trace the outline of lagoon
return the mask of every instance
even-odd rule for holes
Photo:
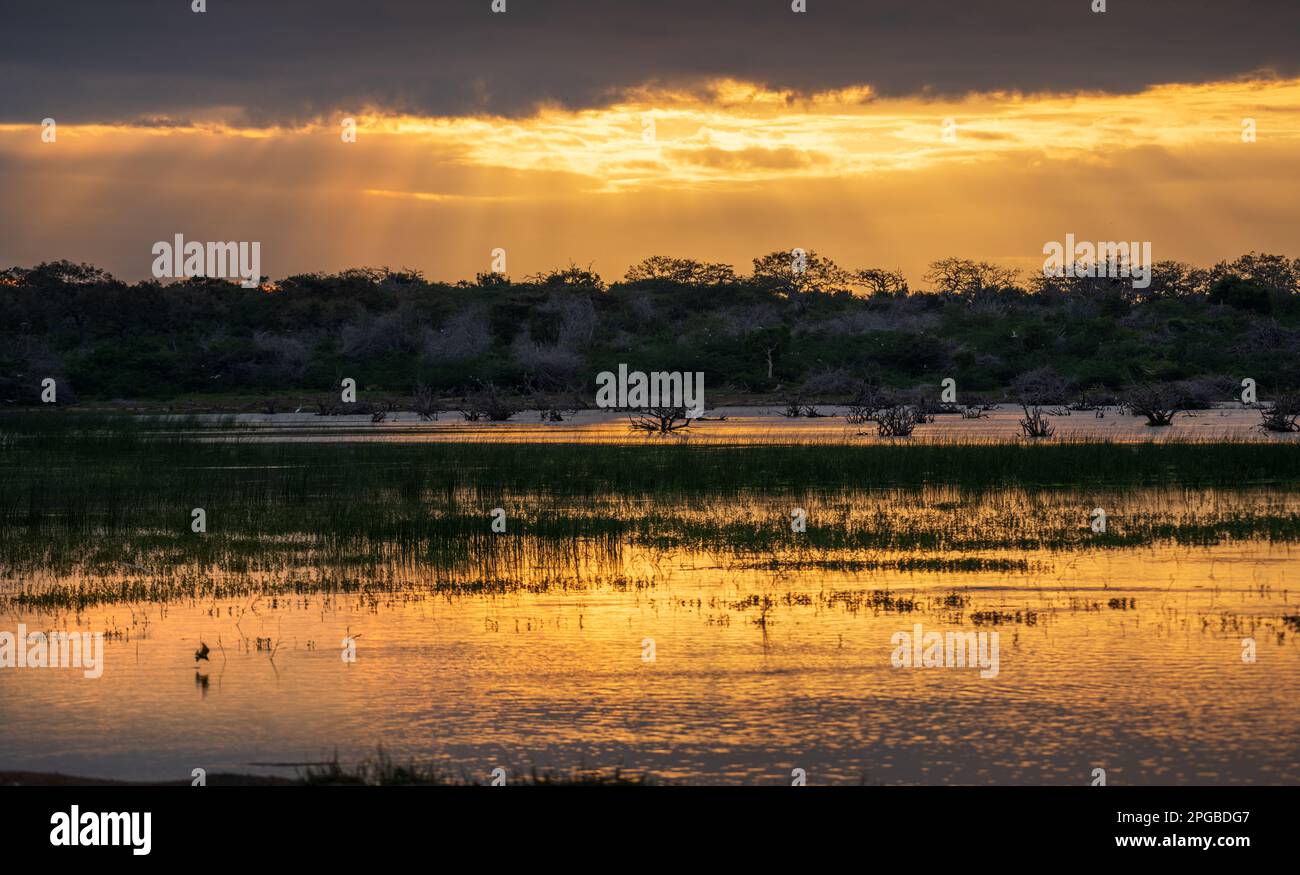
[[[788,784],[800,768],[810,784],[909,783],[1089,784],[1100,767],[1112,784],[1290,783],[1300,779],[1300,600],[1290,579],[1300,538],[1300,492],[1287,447],[1224,444],[1090,445],[809,447],[589,445],[253,440],[225,429],[159,439],[155,425],[77,435],[14,426],[7,433],[0,501],[0,627],[104,632],[104,674],[0,669],[0,769],[146,781],[187,780],[193,769],[295,777],[315,763],[360,764],[378,752],[481,784],[499,767],[509,776],[618,770],[663,782]],[[964,668],[895,669],[891,638],[920,624],[934,633],[999,633],[997,677]],[[189,509],[206,507],[209,533],[189,532]],[[492,533],[490,510],[505,507],[509,532]],[[790,508],[807,509],[807,532],[791,531]],[[1107,533],[1091,531],[1089,513],[1107,508]],[[356,661],[343,660],[343,639],[355,641]]]

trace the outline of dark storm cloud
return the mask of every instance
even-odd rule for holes
[[[509,0],[506,14],[492,14],[489,0],[209,0],[207,13],[193,14],[188,0],[6,0],[3,11],[5,37],[0,62],[0,121],[19,122],[53,116],[71,123],[191,115],[210,107],[244,107],[255,124],[289,123],[327,112],[372,106],[421,114],[522,113],[547,100],[573,107],[602,104],[627,88],[645,84],[682,85],[722,75],[804,92],[868,83],[886,94],[951,93],[987,89],[1132,91],[1153,83],[1205,81],[1261,70],[1296,75],[1300,2],[1281,0],[1108,0],[1108,12],[1095,14],[1086,0],[808,0],[808,12],[796,15],[785,0]]]

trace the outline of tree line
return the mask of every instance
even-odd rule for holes
[[[1207,268],[1167,261],[1153,264],[1150,286],[1135,290],[1128,279],[1028,274],[987,262],[949,257],[932,263],[918,290],[897,269],[845,269],[816,252],[776,251],[754,259],[749,274],[739,275],[731,265],[664,256],[647,257],[614,283],[575,264],[516,280],[492,272],[457,282],[430,281],[419,271],[383,267],[291,276],[250,289],[216,279],[126,283],[93,266],[63,261],[0,270],[0,404],[34,404],[43,377],[59,379],[61,401],[323,393],[350,376],[367,392],[456,394],[487,386],[502,393],[591,393],[595,373],[626,363],[641,370],[704,371],[710,393],[852,396],[863,383],[904,389],[953,377],[966,393],[1004,394],[1023,376],[1046,368],[1079,390],[1116,391],[1139,383],[1199,380],[1226,386],[1249,376],[1265,391],[1300,389],[1300,259],[1254,252]]]

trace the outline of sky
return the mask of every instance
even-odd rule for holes
[[[747,271],[751,258],[776,250],[812,249],[848,267],[898,268],[918,283],[928,261],[955,255],[1040,270],[1044,244],[1065,239],[1151,241],[1154,258],[1206,264],[1255,250],[1300,256],[1295,240],[1300,200],[1300,3],[1110,0],[1096,13],[1093,0],[807,1],[807,12],[793,12],[789,1],[507,0],[502,13],[488,0],[329,2],[210,0],[196,13],[190,0],[3,0],[7,37],[0,58],[0,267],[64,258],[96,264],[129,281],[149,277],[157,240],[258,241],[268,276],[384,265],[454,281],[489,269],[499,247],[512,277],[575,263],[617,280],[629,265],[655,253],[727,262]]]

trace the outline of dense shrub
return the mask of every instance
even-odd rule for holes
[[[710,391],[852,397],[864,381],[901,390],[954,378],[963,392],[1055,405],[1098,390],[1114,394],[1140,383],[1182,383],[1176,405],[1185,410],[1232,398],[1243,376],[1275,391],[1300,389],[1300,261],[1255,253],[1207,270],[1169,263],[1155,265],[1157,282],[1143,291],[1109,280],[1029,277],[1027,281],[992,265],[948,259],[934,265],[931,291],[910,291],[897,271],[848,271],[810,252],[809,272],[787,271],[781,252],[755,259],[755,274],[741,277],[725,266],[671,258],[649,259],[612,286],[591,271],[573,266],[517,281],[493,273],[453,284],[427,281],[416,272],[367,269],[289,277],[256,290],[207,279],[128,285],[91,266],[58,262],[0,271],[0,402],[32,403],[42,377],[55,375],[67,398],[114,399],[211,394],[317,393],[335,386],[344,375],[381,391],[410,393],[415,386],[450,397],[490,383],[501,393],[592,391],[597,372],[611,369],[703,371]]]

